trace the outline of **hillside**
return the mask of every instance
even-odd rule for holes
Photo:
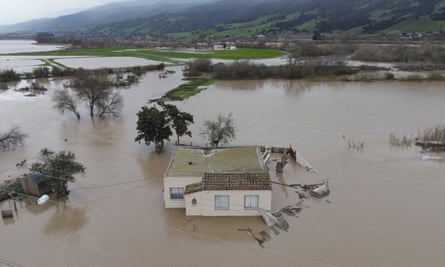
[[[137,2],[108,5],[83,12],[48,20],[48,19],[21,24],[8,29],[20,29],[30,31],[51,31],[70,32],[75,35],[85,37],[119,37],[157,35],[167,35],[173,37],[201,37],[210,36],[215,37],[252,36],[260,34],[282,34],[287,32],[300,33],[332,33],[367,34],[396,31],[415,32],[441,31],[445,23],[445,0],[231,0],[209,1],[202,0],[200,5],[197,1],[187,4],[173,4],[143,5],[141,1]]]
[[[249,36],[260,34],[278,34],[287,32],[300,33],[328,33],[343,32],[353,34],[369,34],[381,32],[402,31],[417,31],[422,32],[442,30],[443,25],[445,25],[445,0],[297,0],[250,1],[246,0],[226,0],[208,4],[195,6],[180,12],[168,12],[149,17],[101,26],[85,28],[77,32],[91,36],[128,36],[159,35],[166,34],[173,37],[210,36],[216,37]]]

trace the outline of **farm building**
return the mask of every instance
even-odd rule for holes
[[[173,156],[164,176],[164,199],[166,208],[185,208],[186,215],[219,216],[260,216],[259,209],[270,210],[271,206],[272,189],[270,177],[262,157],[259,147],[231,147],[229,148],[210,149],[204,148],[179,148]]]

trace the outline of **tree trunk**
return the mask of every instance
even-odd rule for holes
[[[76,111],[75,114],[78,120],[80,120],[80,113]]]
[[[90,105],[90,117],[93,118],[94,116],[94,105]]]
[[[155,142],[155,150],[158,154],[161,153],[163,148],[164,144],[163,140],[162,140],[158,142]]]

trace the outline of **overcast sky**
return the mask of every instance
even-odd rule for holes
[[[3,25],[26,21],[38,18],[51,17],[55,17],[80,11],[95,6],[113,2],[124,2],[129,0],[0,0],[0,25]],[[147,0],[147,2],[152,2],[152,0]]]

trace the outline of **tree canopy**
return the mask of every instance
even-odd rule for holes
[[[209,142],[215,147],[218,147],[219,144],[226,144],[235,138],[235,131],[234,122],[231,114],[226,116],[219,114],[216,121],[212,121],[208,120],[204,122],[202,135],[206,137]]]
[[[158,102],[159,106],[163,108],[160,110],[154,106],[149,108],[145,105],[137,114],[138,118],[137,125],[137,130],[138,136],[134,139],[140,143],[143,139],[146,145],[150,145],[151,142],[155,142],[156,152],[160,153],[164,144],[164,140],[168,140],[172,134],[172,128],[175,132],[177,137],[177,144],[180,144],[180,137],[184,135],[192,136],[191,132],[188,128],[191,123],[193,123],[193,115],[189,113],[180,111],[175,105],[170,104],[166,104],[163,102]]]
[[[75,153],[68,151],[61,151],[57,153],[46,148],[43,148],[39,154],[40,162],[33,163],[30,170],[34,172],[37,172],[47,177],[50,185],[58,194],[64,195],[70,193],[67,189],[67,183],[75,181],[74,175],[80,173],[85,173],[85,167],[80,163],[75,160]]]
[[[192,134],[188,127],[191,123],[194,123],[194,119],[192,114],[185,112],[180,111],[175,105],[170,104],[166,104],[162,102],[158,103],[163,107],[165,111],[166,111],[170,121],[171,121],[171,128],[173,128],[176,134],[177,138],[177,144],[180,144],[180,137],[185,135],[192,136]]]
[[[79,113],[77,108],[78,104],[78,100],[66,90],[58,90],[53,93],[52,101],[54,102],[54,106],[53,107],[60,111],[63,115],[66,111],[71,112],[76,115],[77,118],[80,119],[80,113]]]
[[[164,140],[168,140],[172,134],[169,123],[170,121],[166,110],[159,111],[156,107],[151,107],[143,106],[137,114],[138,118],[137,123],[137,135],[135,141],[139,142],[144,141],[146,145],[150,145],[152,141],[155,145],[155,149],[158,154],[162,151],[164,144]]]
[[[106,70],[97,70],[93,71],[85,70],[78,70],[74,80],[65,85],[65,87],[73,89],[78,99],[82,102],[86,103],[89,109],[89,113],[92,118],[95,116],[102,117],[106,115],[119,116],[123,105],[123,99],[121,95],[112,89],[114,84]],[[79,117],[77,112],[72,109],[73,98],[67,98],[68,94],[63,95],[59,93],[52,99],[55,103],[54,106],[62,112],[66,110],[74,112]],[[65,103],[68,99],[68,105]]]

